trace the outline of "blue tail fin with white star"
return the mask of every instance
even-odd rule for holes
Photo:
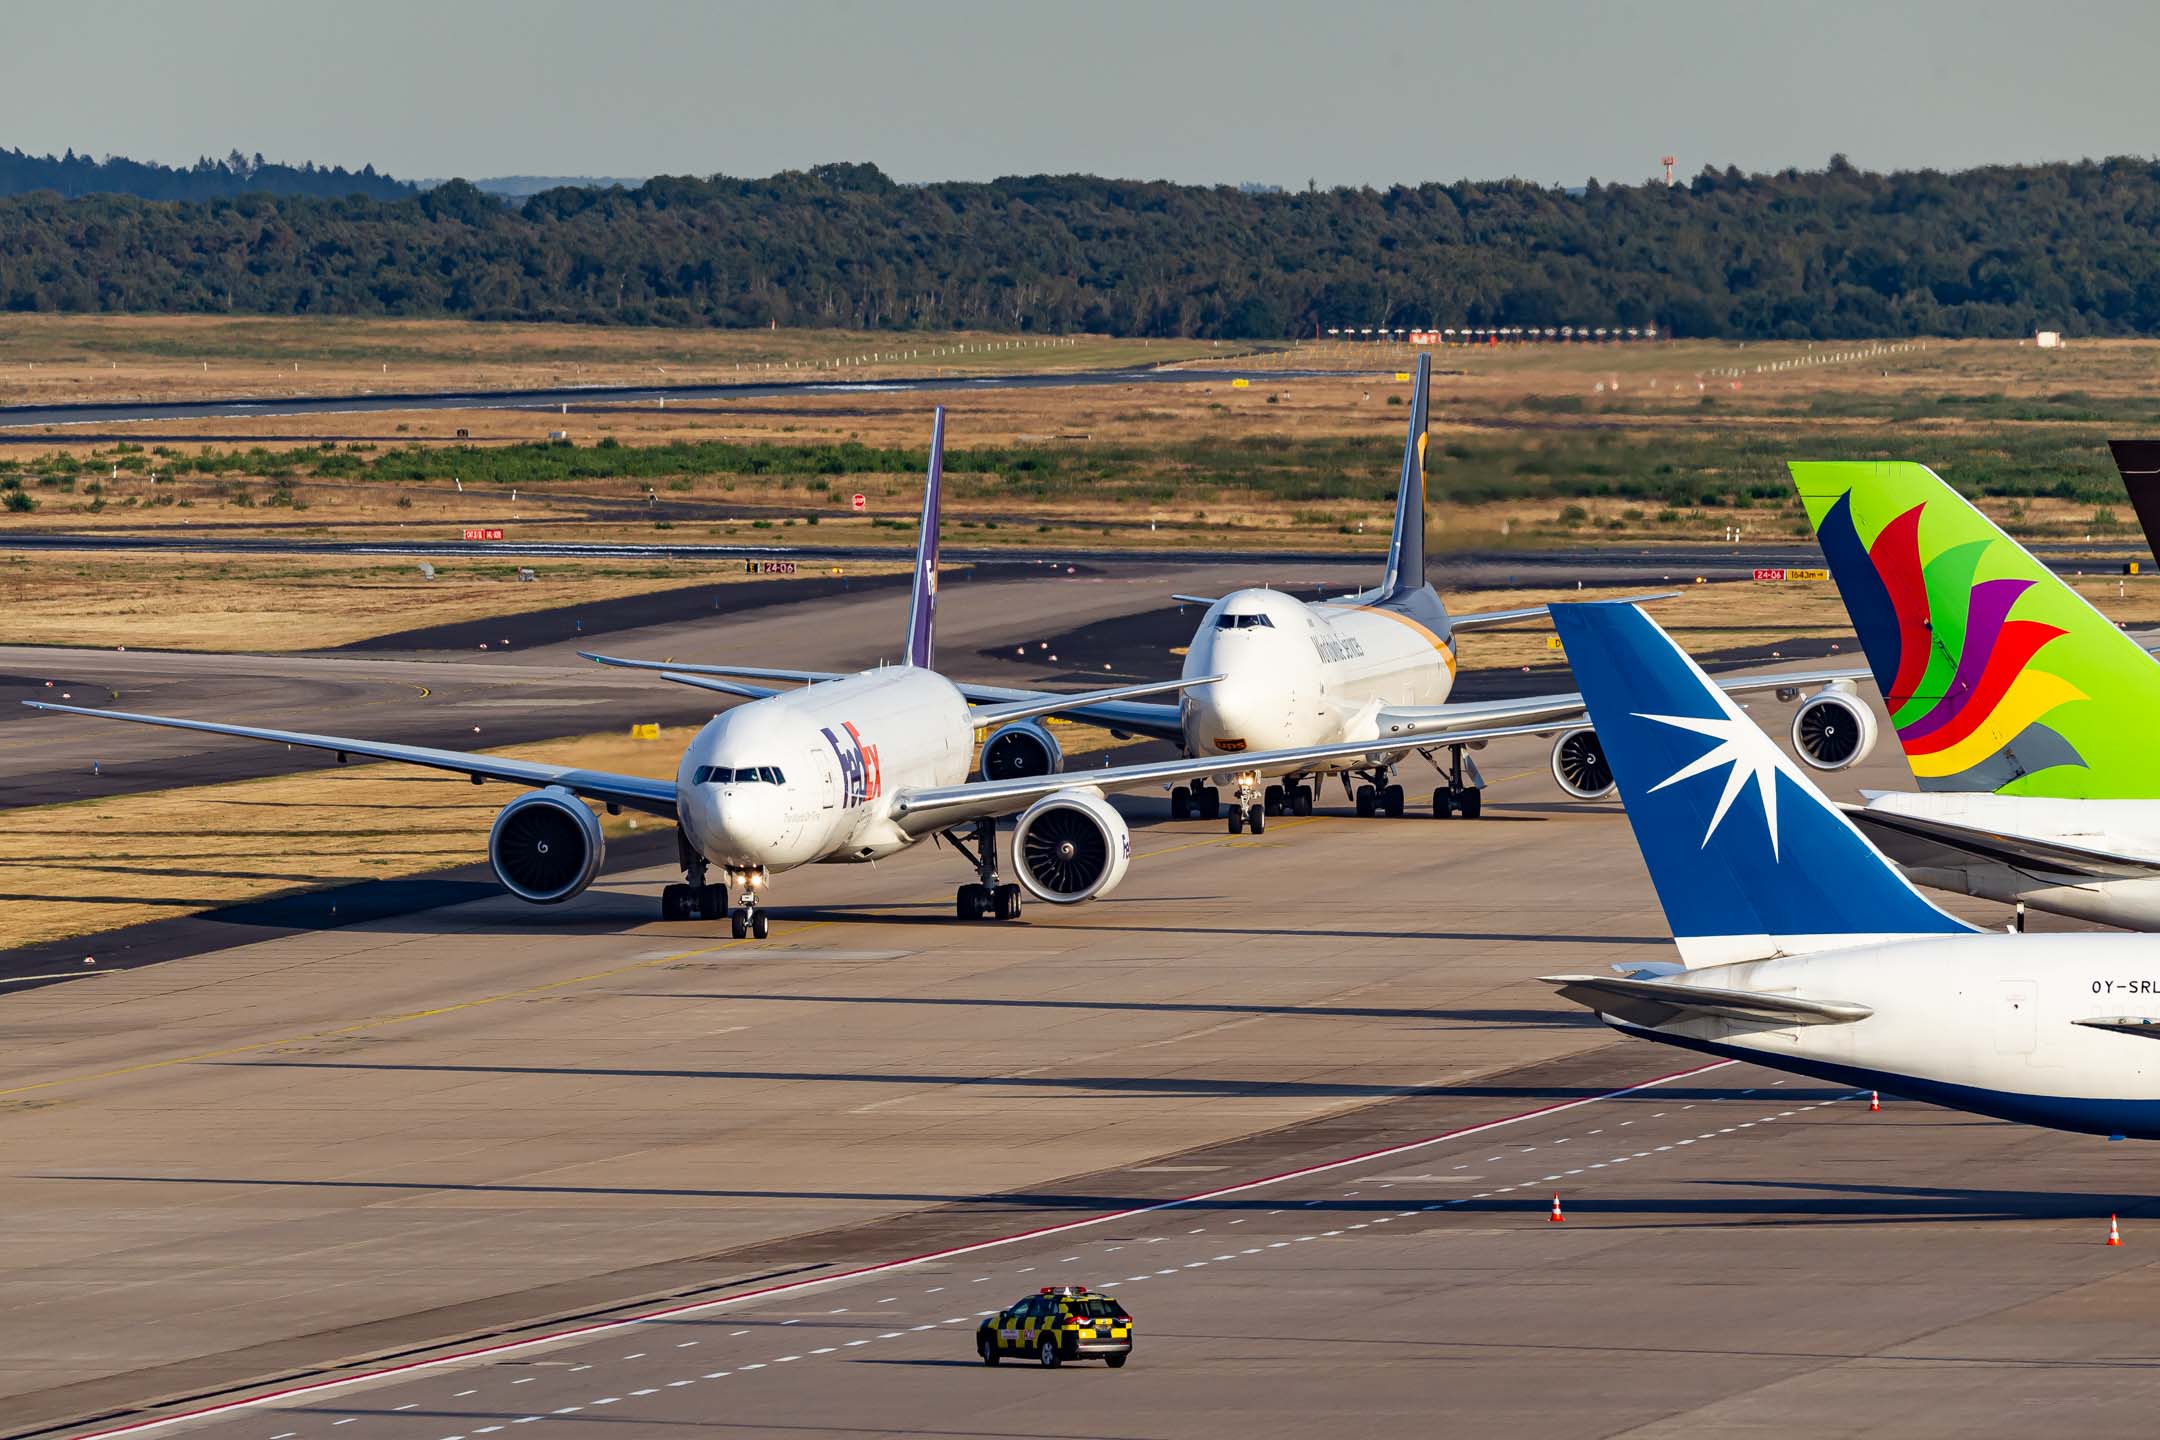
[[[1625,602],[1590,602],[1552,605],[1552,616],[1684,962],[1690,967],[1836,948],[1911,936],[1968,932],[1971,928],[1933,905],[1822,795],[1766,732],[1734,704],[1646,614]]]

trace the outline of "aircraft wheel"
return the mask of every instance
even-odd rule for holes
[[[1243,832],[1246,816],[1246,811],[1240,807],[1232,806],[1226,811],[1226,832],[1234,836]]]
[[[1457,800],[1463,818],[1473,819],[1480,818],[1482,790],[1475,788],[1466,788]]]
[[[1216,819],[1220,811],[1220,795],[1218,790],[1211,786],[1195,788],[1194,793],[1198,817],[1204,820]]]
[[[709,884],[701,887],[690,887],[690,894],[694,900],[699,918],[717,919],[729,909],[729,896],[726,886]]]
[[[1016,884],[1006,884],[998,887],[994,893],[995,907],[995,916],[1000,920],[1016,920],[1020,918],[1022,907],[1022,896],[1021,887]]]
[[[1379,793],[1379,803],[1387,816],[1398,818],[1403,815],[1405,808],[1405,796],[1403,787],[1398,784],[1391,784]]]
[[[1314,801],[1314,792],[1312,786],[1302,785],[1295,786],[1291,794],[1291,812],[1298,816],[1309,816],[1313,813]]]
[[[663,888],[660,903],[662,921],[673,922],[687,919],[689,886],[684,885],[668,885]]]
[[[973,921],[983,918],[988,911],[989,899],[987,888],[979,884],[970,884],[959,887],[956,899],[957,917],[964,921]]]
[[[750,923],[752,935],[755,939],[762,940],[769,938],[770,922],[769,915],[761,910],[751,912]]]
[[[1436,819],[1451,819],[1455,810],[1449,792],[1444,788],[1436,788],[1432,793],[1432,813]]]
[[[1272,785],[1266,788],[1263,801],[1263,807],[1267,815],[1276,816],[1284,814],[1287,808],[1287,801],[1284,786]]]
[[[1369,818],[1375,814],[1376,804],[1376,793],[1373,786],[1366,784],[1358,787],[1355,793],[1355,806],[1357,815],[1361,818]]]
[[[1265,833],[1267,812],[1263,805],[1253,805],[1247,811],[1247,825],[1250,832],[1254,834]]]
[[[1171,819],[1181,821],[1191,818],[1193,809],[1191,795],[1186,787],[1181,786],[1173,788],[1170,794]]]
[[[738,909],[730,913],[732,939],[739,940],[749,938],[750,928],[748,918],[743,910]]]

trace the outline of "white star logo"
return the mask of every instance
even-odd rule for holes
[[[1774,860],[1779,856],[1779,843],[1775,781],[1781,768],[1779,751],[1764,730],[1742,715],[1706,718],[1636,713],[1640,718],[1717,739],[1720,743],[1652,788],[1652,793],[1723,765],[1730,766],[1725,785],[1701,844],[1706,847],[1739,794],[1752,778],[1761,801]]]

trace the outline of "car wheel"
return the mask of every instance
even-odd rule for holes
[[[997,1365],[1001,1358],[995,1343],[989,1336],[979,1336],[977,1346],[979,1355],[983,1364],[991,1366]]]
[[[1126,1363],[1129,1357],[1129,1353],[1117,1353],[1104,1356],[1105,1362],[1109,1368],[1116,1369],[1122,1368]]]
[[[1061,1363],[1062,1357],[1056,1340],[1046,1338],[1041,1343],[1038,1355],[1040,1365],[1044,1368],[1057,1368]]]

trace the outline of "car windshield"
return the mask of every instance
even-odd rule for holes
[[[782,772],[776,767],[766,766],[729,767],[728,766],[697,766],[693,774],[693,784],[737,784],[768,783],[777,785],[785,783]]]
[[[1224,629],[1273,628],[1271,619],[1263,614],[1237,614],[1225,613],[1218,616],[1215,628]]]

